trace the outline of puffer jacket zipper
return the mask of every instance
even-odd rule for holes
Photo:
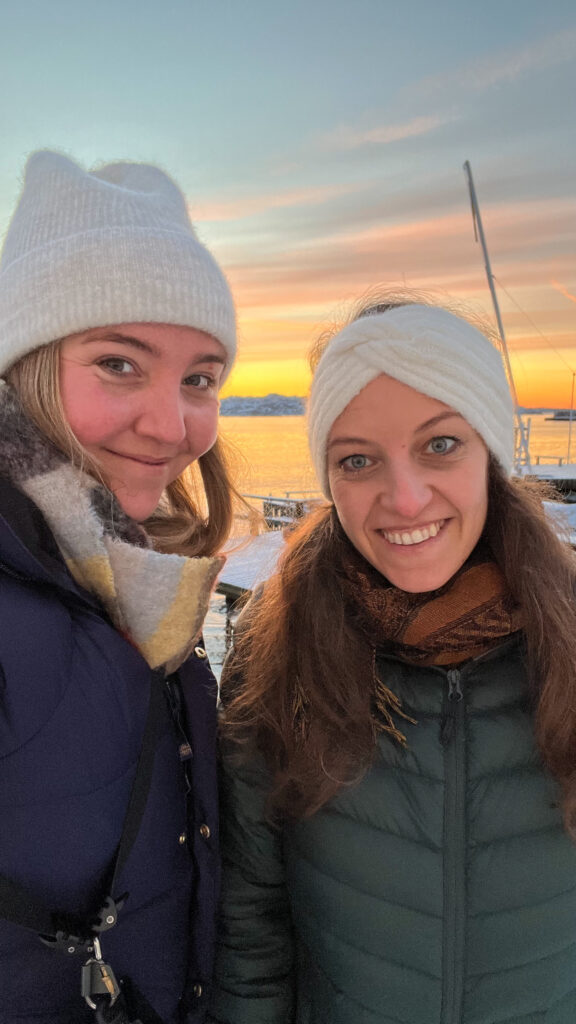
[[[447,672],[447,688],[445,694],[441,727],[441,740],[444,750],[445,781],[444,830],[443,911],[444,920],[442,962],[442,997],[441,1024],[462,1024],[465,944],[466,862],[466,783],[465,704],[460,671],[452,669]]]

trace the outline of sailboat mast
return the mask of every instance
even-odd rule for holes
[[[464,161],[464,170],[467,177],[476,240],[480,242],[482,249],[486,274],[492,300],[508,377],[515,408],[515,414],[517,426],[517,438],[515,458],[516,466],[525,465],[530,466],[530,457],[528,441],[528,432],[519,409],[517,396],[507,343],[503,325],[492,271],[471,169],[469,161]]]

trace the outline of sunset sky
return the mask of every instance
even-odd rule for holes
[[[226,394],[306,393],[306,350],[325,323],[341,316],[350,301],[378,286],[430,289],[492,315],[481,252],[474,239],[463,162],[472,164],[509,344],[519,400],[525,406],[568,406],[576,360],[576,9],[572,0],[458,0],[353,0],[175,0],[82,4],[75,0],[18,0],[0,13],[0,234],[8,223],[27,154],[38,147],[63,150],[86,165],[125,158],[162,164],[184,189],[197,230],[224,267],[238,301],[241,359],[226,387]]]

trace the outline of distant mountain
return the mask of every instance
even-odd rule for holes
[[[518,410],[522,415],[534,414],[534,415],[553,412],[556,411],[556,407],[520,407],[519,405]]]
[[[275,416],[302,415],[305,411],[305,399],[299,396],[286,396],[273,393],[263,397],[230,396],[222,400],[220,410],[222,416]],[[524,415],[549,413],[557,410],[550,408],[536,408],[520,407],[519,411]]]
[[[286,396],[273,393],[263,397],[252,397],[230,396],[222,400],[220,408],[221,416],[273,416],[302,415],[304,411],[304,399],[297,396]]]
[[[534,415],[558,412],[564,412],[569,413],[569,408],[553,407],[518,407],[518,411],[523,415],[527,415],[534,414]]]

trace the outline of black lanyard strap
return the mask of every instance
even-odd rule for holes
[[[119,877],[138,835],[150,790],[154,760],[161,724],[167,712],[164,700],[165,678],[162,669],[152,673],[148,710],[138,762],[123,825],[120,841],[112,864],[106,875],[111,878],[110,885],[102,884],[103,897],[96,912],[85,917],[58,911],[51,911],[24,886],[0,874],[0,917],[37,933],[42,941],[51,948],[70,954],[92,950],[93,936],[113,928],[126,895],[114,895]]]

